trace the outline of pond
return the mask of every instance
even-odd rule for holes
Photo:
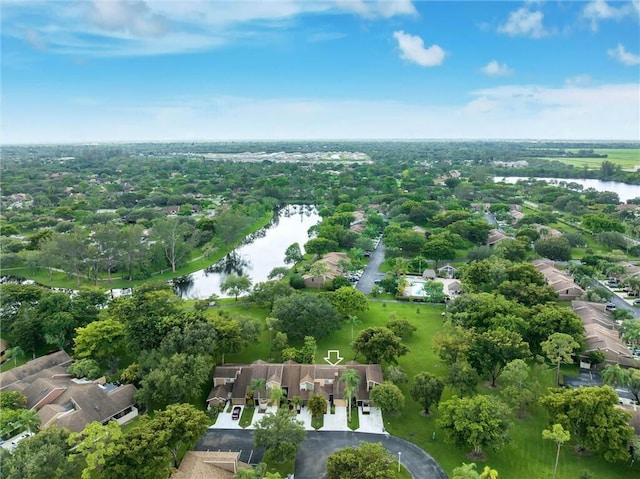
[[[512,177],[500,177],[494,177],[494,182],[502,182],[510,184],[514,184],[521,180],[525,181],[530,180],[543,181],[560,186],[565,186],[566,184],[573,183],[580,185],[585,189],[592,188],[600,192],[605,191],[614,192],[618,194],[620,201],[625,202],[629,200],[640,196],[640,185],[634,185],[612,181],[604,181],[596,179],[581,179],[559,178],[542,178]]]
[[[302,247],[309,240],[308,229],[320,221],[320,217],[315,206],[307,205],[288,205],[277,212],[269,225],[250,235],[243,241],[242,245],[235,249],[220,261],[208,268],[193,273],[174,280],[177,294],[184,299],[205,299],[215,294],[221,297],[229,297],[220,291],[220,285],[229,274],[245,275],[251,277],[252,285],[268,280],[268,275],[274,267],[284,266],[284,255],[288,246],[296,242]]]

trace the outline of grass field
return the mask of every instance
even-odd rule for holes
[[[359,316],[360,323],[354,326],[354,337],[362,329],[373,326],[383,326],[389,321],[392,311],[401,319],[405,318],[418,328],[412,337],[405,340],[411,351],[398,361],[410,381],[418,372],[427,371],[442,377],[447,372],[432,348],[432,340],[443,328],[442,307],[416,303],[385,302],[372,300],[368,311]],[[497,452],[487,451],[487,463],[478,463],[479,471],[487,464],[499,471],[501,477],[546,479],[551,477],[555,455],[555,443],[542,439],[542,430],[548,426],[545,412],[539,407],[534,407],[529,418],[512,420],[511,443],[504,449]],[[438,413],[436,407],[429,418],[420,414],[421,407],[410,398],[408,385],[400,386],[406,398],[406,406],[400,415],[385,417],[385,428],[391,433],[415,443],[432,455],[442,466],[448,474],[464,462],[470,462],[466,455],[469,451],[444,442],[441,433],[435,425]],[[628,464],[610,464],[596,456],[584,457],[576,455],[570,446],[565,446],[561,453],[557,479],[577,479],[582,471],[586,469],[592,472],[595,478],[626,479],[640,475],[640,466],[630,468]],[[343,358],[343,363],[355,359],[351,346],[351,327],[346,325],[328,338],[318,340],[317,363],[323,363],[327,349],[338,349]],[[227,356],[227,362],[249,362],[259,359],[268,360],[270,335],[265,331],[260,342],[242,353]],[[233,309],[239,314],[255,317],[265,316],[266,312],[254,307],[245,308],[241,306]],[[539,379],[545,390],[553,385],[555,378],[553,369],[543,371]],[[478,392],[499,397],[500,390],[481,386]],[[451,399],[453,392],[446,387],[442,400]],[[564,370],[575,373],[575,366]]]
[[[587,169],[599,169],[602,162],[606,160],[620,166],[624,169],[633,169],[637,166],[640,166],[640,149],[594,149],[594,153],[599,154],[607,154],[608,158],[581,158],[577,157],[573,158],[555,157],[538,157],[541,159],[555,160],[581,168],[587,167]],[[577,152],[577,149],[568,149],[565,151],[570,151]]]

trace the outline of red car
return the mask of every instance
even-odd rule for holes
[[[232,411],[232,420],[238,420],[240,416],[242,407],[238,406],[235,406]]]

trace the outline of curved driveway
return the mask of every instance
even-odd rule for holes
[[[338,431],[308,431],[307,436],[300,448],[295,464],[295,479],[321,479],[326,477],[326,460],[329,455],[339,449],[349,446],[356,446],[360,441],[375,442],[381,442],[396,458],[401,452],[401,462],[411,473],[414,479],[447,479],[447,475],[432,457],[416,445],[405,440],[391,435],[362,433]],[[196,450],[229,451],[241,451],[240,461],[256,464],[261,461],[264,453],[264,449],[254,450],[253,437],[250,430],[230,430],[210,429],[195,447]]]

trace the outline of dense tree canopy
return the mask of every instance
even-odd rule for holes
[[[317,339],[323,338],[340,327],[340,321],[338,313],[328,300],[318,295],[308,294],[297,294],[292,296],[278,299],[274,305],[272,315],[278,319],[277,327],[279,331],[286,333],[290,340],[300,340],[307,336],[312,336]]]

